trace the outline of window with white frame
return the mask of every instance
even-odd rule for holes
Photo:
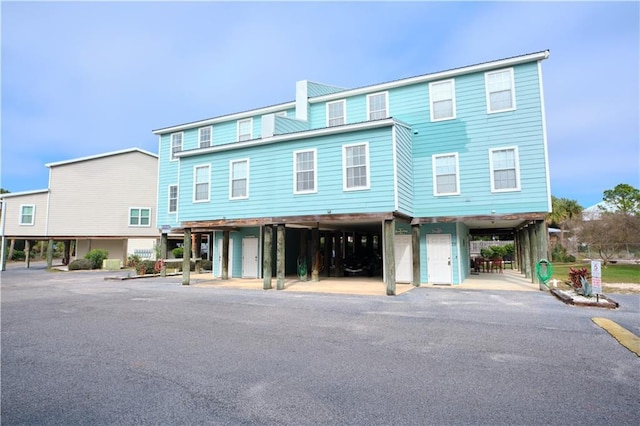
[[[170,157],[171,161],[176,159],[175,154],[178,152],[182,151],[182,144],[183,134],[181,133],[175,133],[171,135],[171,153]]]
[[[313,193],[317,192],[316,185],[316,149],[300,151],[293,152],[294,160],[294,193],[298,194],[309,193]]]
[[[20,225],[33,225],[35,220],[35,205],[20,205]]]
[[[248,198],[249,172],[249,159],[243,159],[241,160],[234,160],[230,161],[230,199],[241,199]]]
[[[508,191],[515,191],[520,190],[519,163],[517,147],[509,147],[505,148],[490,149],[490,162],[491,184],[491,190],[495,192]]]
[[[339,100],[341,101],[329,102],[326,105],[327,127],[337,126],[342,125],[346,123],[346,100]]]
[[[175,213],[177,212],[178,202],[178,186],[176,185],[170,185],[168,189],[168,213]]]
[[[388,117],[387,96],[387,92],[378,93],[367,95],[367,99],[368,119],[373,120],[382,119]]]
[[[239,120],[237,123],[237,127],[238,141],[243,141],[250,140],[253,138],[252,131],[253,121],[252,117],[247,119]]]
[[[213,127],[209,126],[208,127],[204,127],[199,129],[198,131],[199,137],[199,147],[202,148],[210,147],[211,146],[212,136],[212,128]]]
[[[194,166],[193,202],[204,202],[209,201],[210,171],[210,165],[202,165],[200,166]]]
[[[368,143],[359,143],[361,144],[343,145],[343,190],[352,190],[369,189],[369,147]]]
[[[458,153],[453,153],[451,154],[432,155],[433,167],[434,195],[438,196],[443,195],[459,195],[458,158]]]
[[[515,87],[514,83],[513,68],[504,70],[494,71],[485,73],[486,98],[487,106],[487,112],[490,113],[513,110],[516,108],[515,101]]]
[[[135,226],[146,227],[150,226],[151,208],[143,208],[133,207],[129,209],[129,226]]]
[[[456,118],[455,99],[455,83],[453,79],[449,80],[437,82],[433,82],[429,84],[430,107],[431,113],[431,121],[436,121],[452,119]]]

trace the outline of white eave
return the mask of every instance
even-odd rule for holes
[[[48,163],[44,165],[47,167],[52,167],[69,164],[96,159],[117,155],[129,153],[134,152],[138,152],[155,157],[157,160],[158,155],[142,149],[138,148],[130,148],[126,149],[90,156],[56,162]]]
[[[273,137],[255,139],[242,142],[237,142],[221,145],[184,151],[173,154],[179,158],[238,149],[264,145],[281,142],[337,134],[397,125],[408,127],[406,124],[392,118],[379,120],[363,122],[339,126],[322,128],[305,131],[272,136]]]
[[[42,189],[38,190],[33,190],[18,192],[13,192],[0,194],[0,198],[9,198],[22,196],[26,196],[49,192],[49,190],[47,189]]]
[[[548,58],[550,53],[548,49],[540,52],[478,64],[414,77],[358,88],[311,98],[309,99],[309,103],[314,103],[325,102],[338,99],[392,89],[393,88],[454,77],[459,75],[485,71],[512,66],[524,63],[543,60]]]
[[[158,135],[182,131],[188,129],[201,127],[218,123],[241,119],[251,117],[278,112],[287,109],[295,107],[296,103],[295,101],[269,106],[252,110],[230,114],[184,124],[153,130],[152,133]]]

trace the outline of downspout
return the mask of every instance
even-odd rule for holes
[[[540,105],[541,109],[542,129],[543,139],[544,153],[547,184],[548,208],[548,212],[552,211],[550,179],[549,163],[547,130],[546,119],[545,105],[543,85],[542,72],[542,65],[540,59],[537,64],[538,66],[538,72],[540,95],[541,102]],[[548,58],[548,52],[547,55]]]
[[[395,124],[392,128],[392,149],[393,171],[393,176],[394,198],[394,211],[398,211],[399,207],[398,194],[398,180],[397,173],[398,175],[397,155],[396,150],[397,152],[397,139],[396,128]]]
[[[2,245],[0,251],[0,270],[5,272],[6,268],[5,250],[6,248],[5,225],[6,213],[6,200],[0,198],[0,210],[2,215],[0,223],[0,227],[1,243]]]

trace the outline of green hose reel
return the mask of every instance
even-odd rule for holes
[[[297,270],[298,276],[300,280],[306,280],[308,269],[307,271],[307,266],[306,257],[304,256],[299,256],[297,260]]]
[[[541,283],[548,287],[547,283],[553,275],[553,268],[551,263],[546,259],[542,259],[536,263],[536,275]]]

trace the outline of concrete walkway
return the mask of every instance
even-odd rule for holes
[[[343,278],[329,277],[321,277],[319,282],[301,281],[295,276],[285,278],[284,291],[293,292],[309,292],[339,294],[368,295],[386,295],[386,286],[380,278],[358,277],[347,277]],[[504,273],[482,273],[478,275],[471,275],[460,285],[436,285],[424,283],[419,287],[456,290],[495,290],[518,291],[540,291],[538,285],[533,283],[515,270],[505,270]],[[226,280],[214,276],[210,272],[205,274],[190,274],[191,286],[200,287],[216,287],[263,290],[263,279],[249,279],[233,278]],[[396,283],[396,294],[399,295],[417,288],[410,284],[402,283]],[[272,281],[272,287],[275,291],[277,281],[274,277]]]

